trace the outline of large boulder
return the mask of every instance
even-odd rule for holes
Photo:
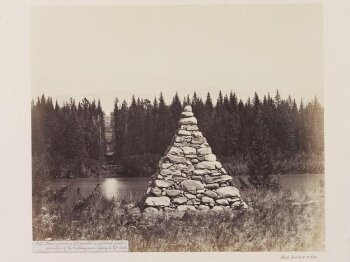
[[[158,197],[147,197],[145,201],[145,204],[148,206],[169,206],[170,204],[170,198],[165,196],[160,196]]]
[[[172,203],[177,204],[182,204],[186,203],[188,199],[185,197],[177,197],[173,199],[172,202]]]
[[[185,157],[177,156],[168,155],[168,158],[171,162],[176,163],[186,163],[187,161]]]
[[[161,188],[167,188],[172,186],[173,184],[174,186],[174,182],[167,180],[155,180],[155,186]]]
[[[153,187],[150,191],[153,195],[157,196],[161,196],[161,195],[162,192],[160,188],[156,187],[154,189]]]
[[[197,169],[211,169],[211,170],[216,168],[215,163],[217,162],[203,161],[201,162],[199,162],[196,166]]]
[[[182,149],[185,155],[191,155],[191,154],[195,155],[196,153],[196,149],[192,147],[183,147]]]
[[[207,161],[215,162],[216,160],[216,156],[213,154],[207,154],[209,155],[205,155],[204,159]]]
[[[181,182],[181,186],[184,191],[192,193],[196,193],[198,189],[199,190],[204,190],[204,187],[202,183],[198,181],[192,180],[186,180]]]
[[[205,196],[201,198],[202,203],[207,204],[214,204],[215,203],[213,199],[213,198]]]
[[[217,199],[216,202],[217,204],[222,205],[229,205],[229,204],[228,200],[224,199]]]
[[[217,193],[213,191],[209,190],[208,190],[204,192],[204,196],[205,195],[212,198],[216,198],[217,197]]]
[[[212,183],[222,182],[232,180],[234,179],[231,176],[227,175],[221,175],[219,176],[212,176],[211,178],[213,182]]]
[[[240,195],[239,191],[236,187],[230,186],[226,186],[228,187],[222,187],[216,190],[217,193],[219,198],[232,197],[240,197]]]
[[[182,154],[182,150],[179,148],[175,147],[171,147],[168,153],[168,154],[173,155],[180,155]]]
[[[167,196],[174,197],[180,195],[181,191],[177,189],[166,189],[165,191]]]
[[[211,148],[209,147],[203,147],[198,149],[197,148],[197,153],[200,155],[204,155],[211,154],[212,152]]]

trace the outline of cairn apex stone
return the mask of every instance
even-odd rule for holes
[[[184,112],[192,112],[192,107],[189,105],[188,105],[184,107]]]

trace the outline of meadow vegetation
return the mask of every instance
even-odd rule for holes
[[[159,215],[143,214],[134,206],[139,202],[137,198],[130,196],[124,199],[107,200],[102,196],[98,187],[89,195],[84,197],[66,187],[56,191],[48,190],[44,191],[40,198],[33,201],[33,240],[129,240],[129,251],[317,251],[324,250],[324,199],[313,192],[294,192],[279,190],[275,191],[250,188],[241,191],[242,196],[249,206],[249,210],[230,210],[223,212],[190,212],[179,214],[164,213]]]

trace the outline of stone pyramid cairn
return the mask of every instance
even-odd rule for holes
[[[172,144],[167,150],[164,157],[160,160],[157,172],[153,175],[146,193],[146,195],[142,201],[142,206],[146,212],[162,210],[166,211],[205,210],[220,210],[232,208],[245,208],[246,204],[242,201],[238,189],[234,186],[233,179],[225,170],[217,160],[205,138],[199,130],[197,126],[197,120],[194,116],[191,106],[186,106],[179,122],[179,127],[173,139]]]

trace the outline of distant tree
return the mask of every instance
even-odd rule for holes
[[[272,161],[272,157],[269,142],[269,136],[268,131],[265,124],[264,124],[261,111],[259,109],[255,122],[255,127],[252,139],[251,146],[250,155],[248,163],[249,175],[248,181],[253,187],[260,188],[277,188],[278,184],[272,178],[273,166]]]

